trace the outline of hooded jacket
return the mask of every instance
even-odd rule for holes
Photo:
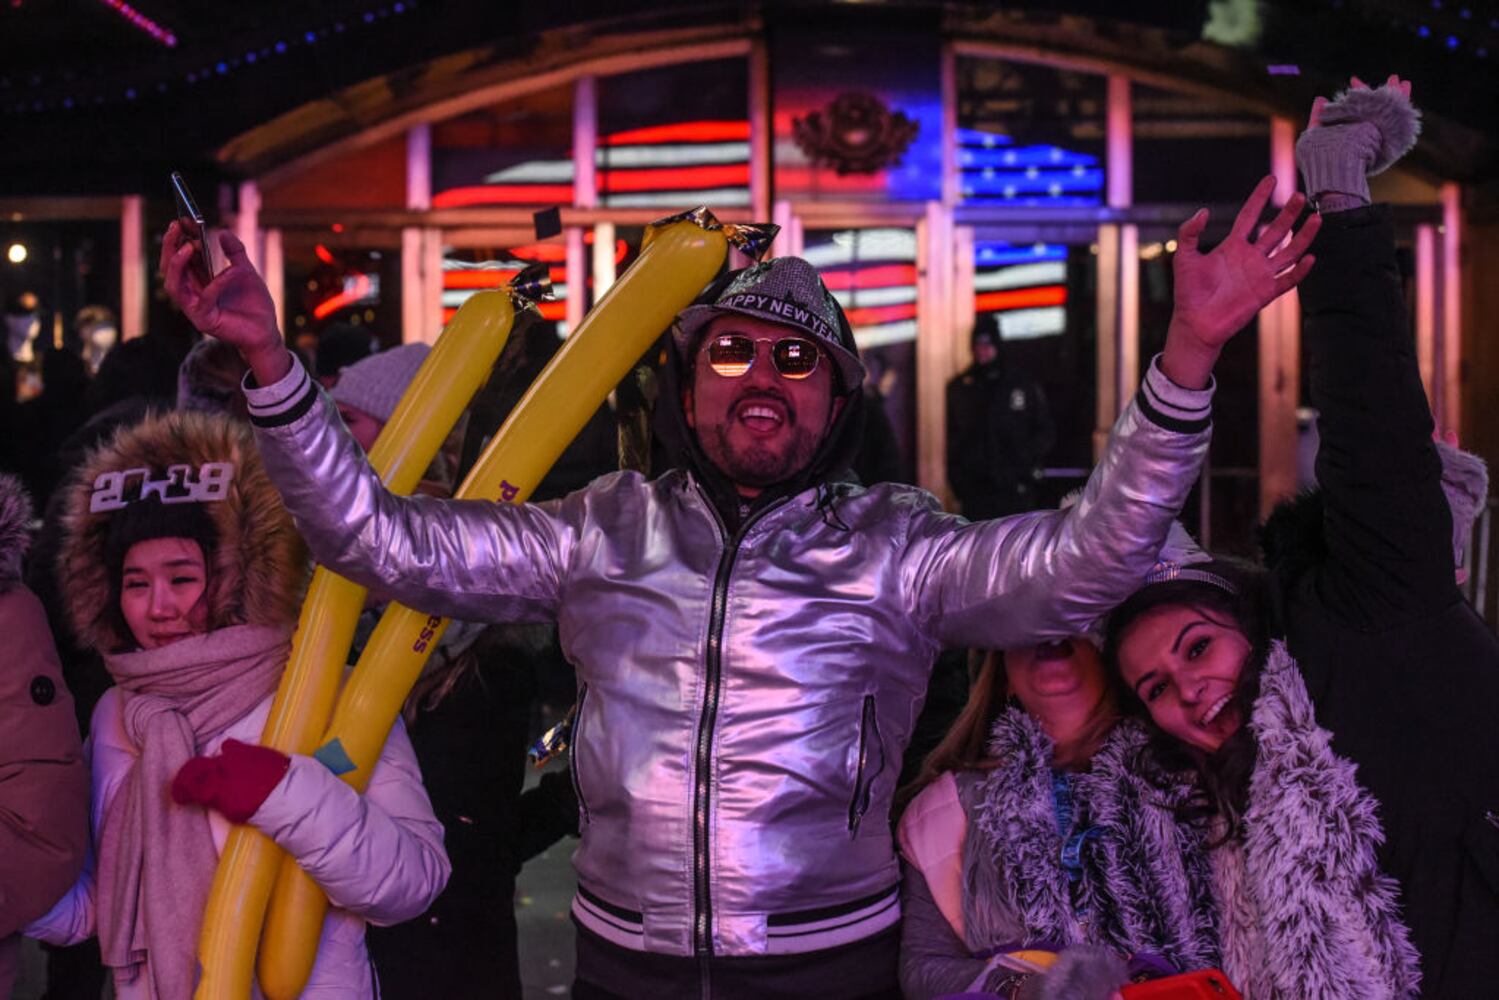
[[[141,424],[123,429],[92,454],[71,485],[60,562],[70,617],[81,636],[107,654],[119,654],[136,646],[118,610],[118,596],[104,558],[110,512],[90,511],[90,498],[111,472],[144,468],[159,480],[168,465],[187,465],[196,472],[204,462],[234,462],[235,475],[223,499],[202,504],[216,528],[210,576],[208,633],[193,638],[205,658],[222,656],[221,641],[237,625],[292,631],[307,574],[305,550],[264,471],[247,426],[226,416],[180,412],[149,416]],[[318,957],[304,997],[374,997],[374,979],[364,945],[364,922],[393,923],[416,916],[440,892],[448,874],[440,824],[433,818],[406,733],[397,725],[362,797],[313,758],[293,755],[289,770],[249,821],[288,852],[326,891],[335,908],[325,922]],[[93,779],[92,817],[96,842],[112,804],[140,754],[124,718],[121,690],[111,687],[94,710],[88,747]],[[52,911],[28,928],[28,934],[53,943],[75,943],[95,934],[97,915],[104,908],[91,866]],[[269,694],[238,719],[216,731],[194,733],[198,755],[215,754],[227,739],[258,743],[273,700]],[[204,812],[215,851],[222,851],[231,825],[219,813],[194,806],[167,806]],[[121,997],[149,997],[149,976],[115,984]],[[127,654],[147,657],[177,649],[170,647]]]
[[[247,391],[265,463],[319,561],[423,611],[471,621],[558,621],[563,651],[577,667],[579,686],[573,760],[582,831],[573,915],[587,930],[623,948],[680,956],[749,956],[806,953],[857,941],[893,927],[899,917],[898,872],[888,820],[900,759],[923,699],[932,662],[943,645],[999,647],[1075,633],[1132,590],[1151,562],[1194,479],[1207,444],[1209,393],[1175,388],[1153,365],[1144,390],[1121,418],[1102,462],[1075,508],[977,524],[942,513],[934,497],[915,488],[883,483],[867,490],[833,479],[833,458],[849,425],[836,429],[810,477],[747,506],[734,528],[700,458],[649,481],[634,473],[614,473],[557,502],[518,505],[392,496],[384,489],[324,395],[296,363],[280,382]],[[678,393],[663,390],[659,408],[680,408]]]
[[[69,692],[65,685],[45,613],[37,597],[21,583],[21,562],[30,539],[31,504],[18,478],[0,474],[0,629],[9,650],[0,669],[0,995],[8,995],[14,957],[4,940],[49,908],[76,880],[87,850],[88,776]]]

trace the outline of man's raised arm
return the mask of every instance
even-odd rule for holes
[[[1077,503],[1069,508],[953,528],[951,519],[934,514],[914,519],[907,556],[906,582],[915,614],[938,643],[985,648],[1002,648],[1082,632],[1136,589],[1153,563],[1199,472],[1209,440],[1212,370],[1223,347],[1258,311],[1301,281],[1313,266],[1307,251],[1321,224],[1315,215],[1292,234],[1306,200],[1295,194],[1256,239],[1253,232],[1274,188],[1274,179],[1266,177],[1239,211],[1228,238],[1207,254],[1197,248],[1208,214],[1202,209],[1180,227],[1174,268],[1176,301],[1164,352],[1154,360],[1138,394],[1115,426],[1110,443]]]
[[[233,345],[250,366],[255,385],[245,384],[251,418],[264,464],[317,561],[345,577],[415,609],[469,620],[542,621],[553,619],[562,574],[575,532],[557,505],[539,506],[395,496],[387,490],[342,422],[331,401],[284,346],[268,290],[233,234],[220,234],[229,267],[204,285],[188,265],[193,249],[174,222],[164,239],[161,263],[167,292],[199,330]]]

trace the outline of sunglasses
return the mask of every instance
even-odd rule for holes
[[[772,363],[781,377],[791,380],[801,380],[810,376],[816,369],[821,352],[815,343],[805,338],[789,336],[773,341],[755,339],[742,334],[724,334],[711,339],[706,346],[709,366],[717,375],[727,378],[736,378],[745,375],[756,362],[759,342],[770,342]]]

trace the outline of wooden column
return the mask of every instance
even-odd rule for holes
[[[1297,412],[1300,382],[1300,315],[1298,294],[1293,289],[1262,310],[1259,317],[1258,353],[1259,511],[1264,518],[1279,501],[1295,494],[1297,487]],[[1271,133],[1272,171],[1278,180],[1273,201],[1276,206],[1283,205],[1297,189],[1294,150],[1296,124],[1288,118],[1272,118]]]
[[[139,195],[127,195],[121,199],[119,220],[120,224],[121,295],[120,334],[122,340],[131,340],[146,333],[148,292],[150,279],[150,265],[146,259],[145,250],[143,197]]]

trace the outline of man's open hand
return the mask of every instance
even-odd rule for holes
[[[1275,179],[1268,175],[1259,183],[1239,211],[1229,236],[1209,253],[1199,251],[1199,240],[1210,215],[1202,208],[1179,227],[1177,250],[1174,259],[1174,311],[1161,364],[1165,374],[1178,384],[1192,389],[1205,387],[1218,356],[1228,341],[1268,304],[1297,285],[1310,271],[1315,259],[1306,252],[1320,227],[1321,218],[1313,214],[1287,242],[1306,203],[1304,196],[1295,193],[1269,225],[1254,239],[1254,229],[1275,187]]]

